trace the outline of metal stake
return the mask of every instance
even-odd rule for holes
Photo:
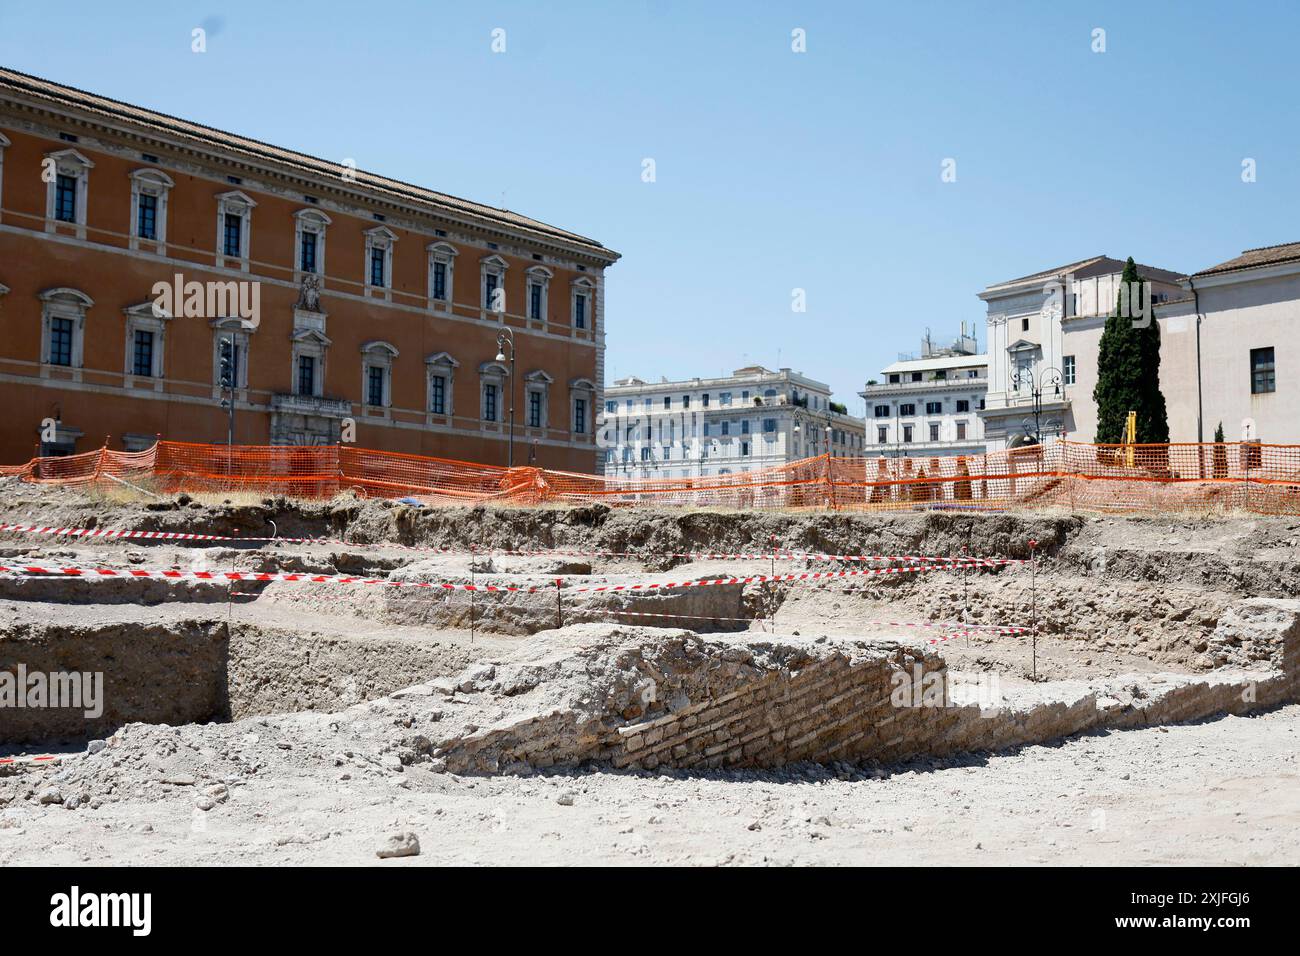
[[[1037,681],[1037,673],[1036,669],[1038,625],[1036,603],[1036,540],[1031,540],[1029,544],[1031,552],[1031,605],[1032,647],[1032,678]]]

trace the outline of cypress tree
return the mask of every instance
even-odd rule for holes
[[[1097,407],[1097,429],[1094,441],[1099,444],[1117,444],[1123,441],[1127,412],[1136,411],[1137,443],[1167,443],[1169,439],[1166,405],[1159,383],[1160,355],[1160,330],[1154,314],[1145,328],[1134,328],[1134,317],[1121,315],[1120,298],[1117,292],[1116,307],[1106,321],[1099,347],[1097,383],[1092,394]],[[1133,289],[1140,280],[1134,260],[1129,257],[1120,279],[1126,288]],[[1130,313],[1138,303],[1132,302]]]

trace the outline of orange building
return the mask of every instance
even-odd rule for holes
[[[156,439],[225,443],[233,392],[235,443],[304,445],[348,440],[365,447],[497,464],[506,464],[513,397],[513,462],[592,473],[596,466],[595,418],[602,401],[604,362],[604,271],[619,255],[594,241],[510,212],[455,198],[0,68],[0,458],[0,464],[97,448],[141,449]]]

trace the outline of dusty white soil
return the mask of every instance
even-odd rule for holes
[[[0,864],[318,864],[412,866],[450,864],[916,864],[1300,864],[1300,705],[1291,705],[1262,715],[1073,739],[1056,746],[1032,746],[1015,753],[895,767],[876,780],[867,771],[848,781],[823,768],[803,766],[782,772],[739,772],[698,775],[577,772],[521,777],[467,778],[409,768],[305,767],[269,737],[256,745],[256,761],[266,763],[207,812],[194,807],[201,785],[165,785],[162,762],[138,795],[75,810],[20,802],[0,810]],[[416,857],[380,861],[375,854],[390,832],[414,831],[423,851]]]
[[[1300,864],[1300,705],[1192,724],[1085,736],[1011,752],[881,768],[796,766],[778,770],[690,774],[568,770],[527,776],[463,777],[389,760],[383,748],[349,751],[328,733],[329,712],[410,682],[402,642],[424,642],[419,660],[453,674],[469,660],[517,645],[523,634],[479,629],[472,644],[460,618],[443,627],[411,601],[376,590],[307,590],[296,584],[254,588],[231,606],[199,587],[125,582],[102,586],[0,581],[0,641],[42,621],[87,628],[109,621],[215,619],[271,636],[240,647],[249,667],[272,678],[243,697],[245,713],[277,712],[303,700],[318,713],[179,727],[131,724],[114,746],[51,767],[0,776],[0,865],[104,863],[424,865],[449,863],[540,864],[1281,864]],[[1167,521],[1061,515],[977,516],[974,524],[950,515],[802,516],[576,511],[417,512],[374,501],[201,507],[196,503],[113,504],[68,491],[21,486],[0,497],[0,519],[47,523],[256,534],[339,535],[380,547],[274,546],[263,551],[8,536],[0,541],[0,554],[26,561],[355,573],[380,576],[423,560],[433,572],[464,581],[468,558],[431,559],[381,542],[481,548],[566,548],[619,551],[764,550],[775,534],[782,547],[840,553],[1025,555],[1029,538],[1041,541],[1040,578],[1032,589],[1023,568],[960,577],[920,576],[744,592],[748,612],[775,606],[777,619],[742,622],[740,632],[918,637],[884,622],[969,619],[981,623],[1023,623],[1034,604],[1042,627],[1037,676],[1055,680],[1165,670],[1204,673],[1217,664],[1205,643],[1225,609],[1244,598],[1300,594],[1300,521],[1249,517]],[[494,573],[700,576],[770,571],[769,563],[593,557],[585,570],[549,559],[497,559]],[[1028,638],[979,634],[937,645],[955,673],[996,673],[1007,689],[1024,685],[1031,675]],[[334,669],[311,693],[288,682],[301,654]],[[420,855],[380,861],[375,852],[402,831],[418,835]],[[549,602],[528,626],[551,627]],[[826,568],[787,561],[777,572]],[[463,592],[426,603],[469,601]]]

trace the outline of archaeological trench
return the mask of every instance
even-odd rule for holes
[[[1091,732],[1125,730],[1262,710],[1296,698],[1300,637],[1300,520],[1222,516],[1169,519],[1060,514],[789,515],[625,510],[426,509],[351,498],[310,506],[270,499],[258,505],[203,505],[185,498],[142,504],[116,504],[12,485],[6,492],[0,521],[278,538],[271,542],[110,540],[16,533],[0,534],[0,563],[8,567],[223,570],[356,576],[392,585],[0,574],[0,670],[103,672],[104,712],[91,720],[70,709],[7,709],[0,717],[0,756],[57,754],[74,761],[90,741],[113,740],[130,724],[225,724],[272,715],[317,715],[322,734],[338,730],[331,714],[390,713],[405,730],[401,742],[384,744],[402,763],[462,774],[514,773],[549,767],[680,768],[776,767],[799,761],[884,765],[917,757],[991,751]],[[885,564],[786,557],[806,554],[936,556],[1021,562],[807,580],[619,590],[587,588],[879,568]],[[525,591],[445,590],[442,583],[524,587]],[[327,537],[335,543],[285,542],[294,537]]]

